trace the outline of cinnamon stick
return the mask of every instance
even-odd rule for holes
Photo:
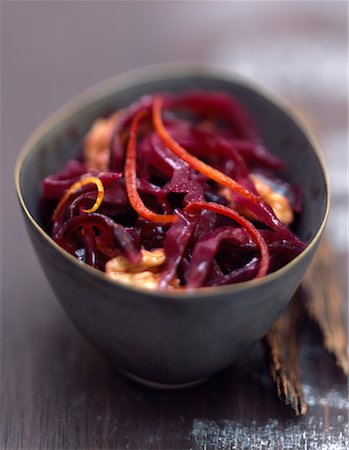
[[[307,406],[305,402],[300,380],[299,359],[299,329],[298,325],[302,310],[300,295],[296,294],[287,309],[273,326],[264,339],[266,354],[269,365],[270,373],[275,385],[277,394],[281,401],[291,406],[297,416],[306,414]]]
[[[336,264],[337,260],[334,252],[328,242],[324,240],[320,245],[312,263],[306,274],[302,284],[306,297],[304,306],[309,315],[318,325],[322,334],[323,344],[327,351],[333,355],[336,362],[346,375],[349,375],[349,358],[347,348],[347,338],[342,320],[342,316],[344,312],[343,303],[343,296],[337,274],[336,269]]]

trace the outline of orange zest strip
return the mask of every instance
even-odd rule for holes
[[[153,109],[153,124],[156,131],[164,144],[177,156],[190,165],[194,169],[220,184],[229,188],[247,198],[256,202],[261,202],[262,198],[252,193],[237,182],[223,173],[200,160],[189,153],[170,136],[164,125],[161,117],[162,105],[163,101],[160,97],[154,98]]]
[[[267,274],[269,267],[269,259],[270,261],[269,252],[266,243],[264,239],[259,232],[253,225],[249,220],[242,216],[232,209],[222,205],[216,203],[202,202],[195,202],[188,204],[185,208],[185,210],[190,213],[191,212],[200,211],[203,209],[207,209],[226,216],[232,219],[241,225],[246,231],[251,238],[256,242],[260,249],[261,255],[261,262],[259,270],[256,276],[257,279],[263,277]]]
[[[100,206],[103,200],[104,196],[104,187],[102,181],[97,177],[87,177],[78,181],[71,186],[65,193],[59,202],[52,216],[52,221],[57,221],[61,212],[69,197],[76,191],[82,187],[88,184],[92,183],[96,185],[98,192],[97,198],[93,206],[90,209],[82,210],[86,213],[91,213],[96,211]]]
[[[127,194],[131,205],[138,215],[150,221],[162,223],[172,223],[179,219],[176,215],[164,214],[157,214],[147,208],[144,204],[137,190],[136,160],[137,129],[140,121],[144,118],[147,112],[144,110],[138,112],[132,120],[126,154],[125,168],[124,172],[125,176],[125,182]]]

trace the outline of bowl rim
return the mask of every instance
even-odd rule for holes
[[[66,102],[38,125],[25,142],[17,158],[14,174],[17,195],[22,208],[30,222],[48,244],[60,253],[66,259],[89,274],[108,284],[133,292],[160,298],[164,297],[187,301],[188,298],[214,297],[230,293],[232,294],[253,288],[257,288],[272,282],[284,275],[308,255],[317,244],[322,234],[328,218],[330,206],[330,193],[329,178],[323,156],[318,143],[313,134],[305,127],[303,118],[283,97],[277,94],[264,85],[239,74],[228,68],[214,64],[208,64],[185,62],[148,65],[123,72],[96,84],[86,89]],[[20,176],[23,165],[36,143],[42,139],[47,131],[63,120],[94,103],[102,97],[106,97],[114,92],[126,89],[151,80],[161,81],[170,78],[183,78],[190,76],[201,76],[210,77],[218,80],[235,83],[255,93],[271,102],[286,114],[297,126],[309,142],[318,160],[324,177],[326,193],[326,208],[317,232],[304,250],[291,261],[279,269],[259,279],[250,280],[228,285],[190,289],[163,289],[159,290],[147,289],[121,283],[108,277],[101,271],[81,262],[60,247],[43,229],[35,220],[26,205],[21,191]]]

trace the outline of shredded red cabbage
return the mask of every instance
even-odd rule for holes
[[[52,237],[61,247],[81,261],[108,273],[109,261],[118,261],[118,270],[130,271],[132,282],[137,283],[137,274],[157,277],[159,288],[194,288],[224,285],[253,279],[279,269],[297,256],[306,246],[290,228],[302,210],[300,188],[282,179],[279,172],[286,169],[286,164],[267,149],[250,114],[238,100],[227,93],[194,90],[180,94],[160,94],[144,96],[121,112],[110,133],[110,146],[106,145],[99,135],[110,126],[107,119],[99,119],[99,127],[91,128],[78,160],[72,160],[59,172],[44,178],[42,185],[41,206],[43,221]],[[161,248],[164,259],[159,266],[148,264],[145,254]],[[101,171],[100,162],[93,167],[94,154],[98,159],[102,152],[107,155],[108,164]],[[87,168],[85,156],[88,141],[89,163]],[[204,167],[195,164],[199,160],[205,163]],[[98,180],[102,183],[97,192]]]

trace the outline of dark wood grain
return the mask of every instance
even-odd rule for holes
[[[336,251],[336,268],[345,299],[347,295],[348,250],[343,229],[347,213],[346,158],[347,108],[345,75],[343,81],[347,44],[347,7],[345,2],[298,2],[279,6],[274,2],[208,4],[169,2],[158,3],[140,2],[3,2],[2,108],[3,112],[1,158],[1,381],[0,450],[121,449],[234,449],[241,450],[274,449],[343,450],[349,447],[348,406],[348,381],[321,344],[321,334],[311,321],[304,320],[301,325],[300,370],[304,395],[308,410],[306,416],[296,418],[290,408],[282,405],[276,395],[266,368],[262,347],[258,344],[236,367],[231,367],[199,386],[181,392],[158,392],[145,389],[123,378],[78,333],[62,311],[39,266],[26,234],[13,187],[13,167],[21,145],[37,124],[62,103],[92,84],[127,69],[145,64],[180,59],[220,62],[263,82],[286,96],[306,117],[322,143],[332,178],[332,213],[328,227],[330,240]],[[342,318],[347,317],[345,304]]]

